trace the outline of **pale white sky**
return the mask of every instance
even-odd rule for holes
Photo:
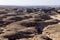
[[[60,0],[0,0],[0,5],[15,5],[24,6],[37,5],[60,5]]]

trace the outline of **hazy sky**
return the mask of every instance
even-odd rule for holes
[[[60,0],[0,0],[0,5],[15,5],[24,6],[37,5],[60,5]]]

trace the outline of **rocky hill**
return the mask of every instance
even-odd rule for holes
[[[24,9],[20,8],[0,8],[0,40],[60,40],[60,11],[57,10],[60,10],[60,9],[50,8],[52,9],[43,9],[37,8],[37,9],[23,8]]]

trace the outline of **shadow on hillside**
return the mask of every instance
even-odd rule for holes
[[[51,25],[56,24],[60,22],[59,20],[54,21],[56,22],[43,22],[36,26],[36,27],[38,34],[41,34],[43,29],[49,25]]]
[[[29,32],[19,32],[11,35],[6,36],[8,35],[5,35],[4,38],[8,38],[8,40],[14,40],[24,38],[29,38],[34,37],[30,35],[33,33]]]

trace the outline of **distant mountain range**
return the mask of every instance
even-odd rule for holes
[[[0,8],[51,8],[49,7],[54,8],[60,8],[60,6],[56,5],[51,5],[43,6],[45,5],[41,6],[21,6],[9,5],[0,5]]]

